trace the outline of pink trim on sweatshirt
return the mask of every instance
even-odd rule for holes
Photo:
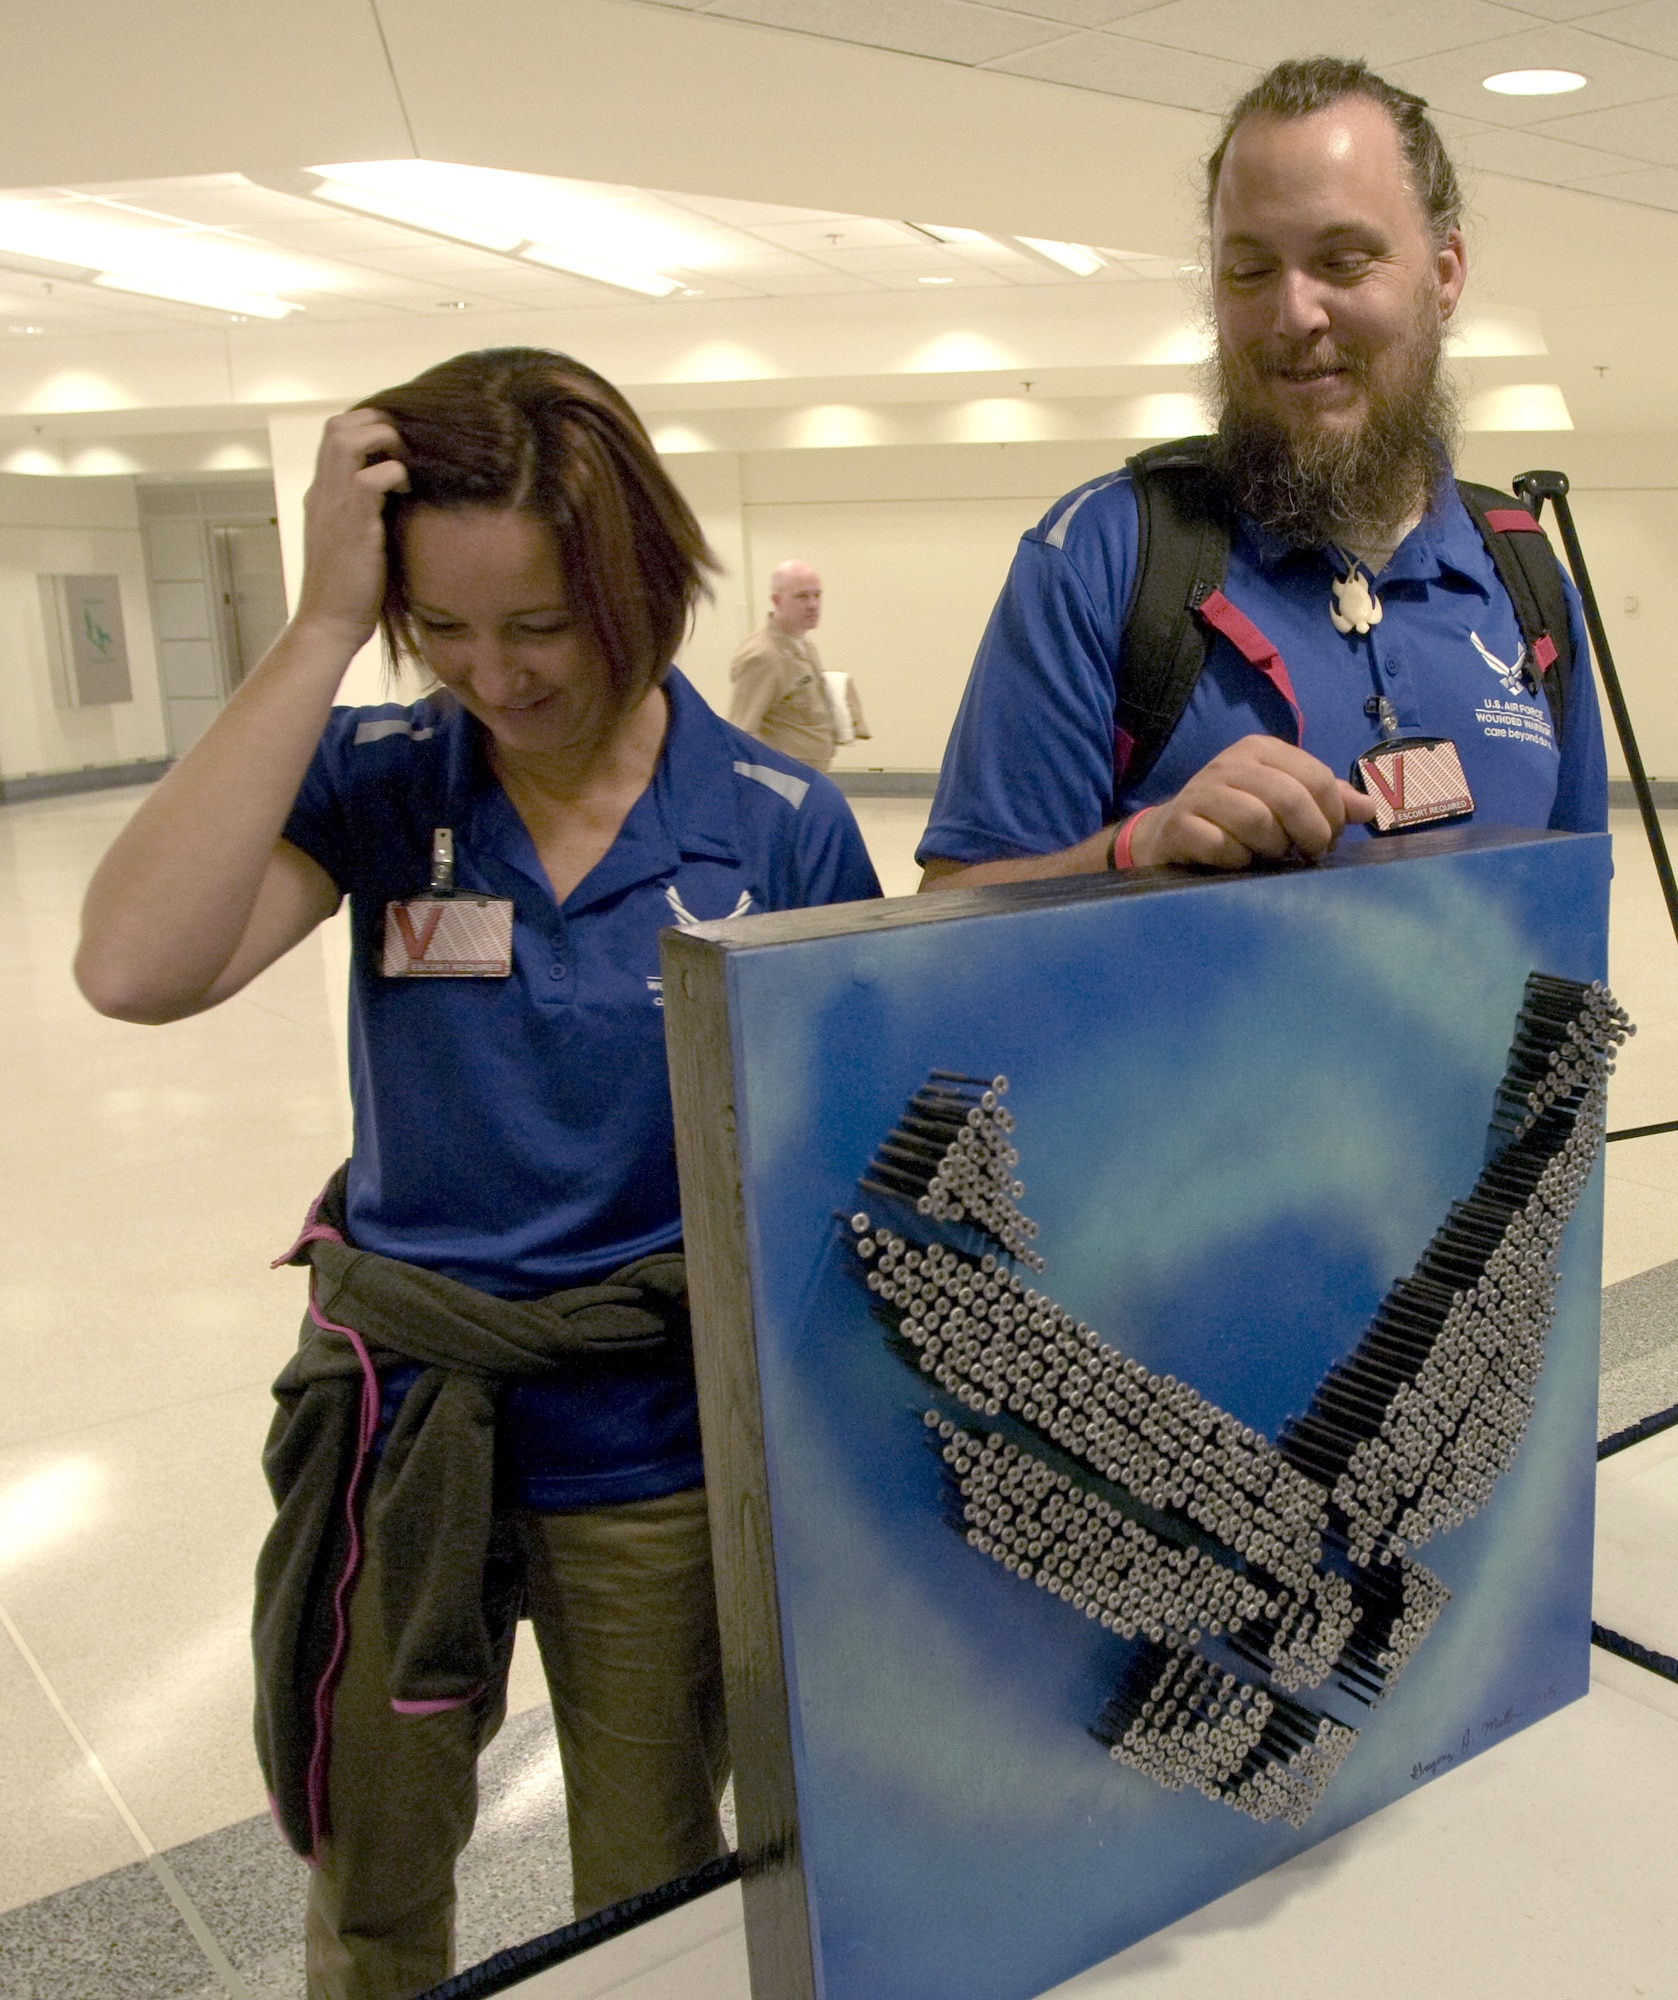
[[[305,1218],[303,1230],[290,1248],[271,1262],[270,1269],[278,1269],[290,1263],[305,1246],[312,1242],[325,1240],[343,1244],[346,1240],[342,1233],[319,1220],[321,1205],[331,1184],[330,1179],[312,1202]]]
[[[315,1730],[306,1779],[311,1841],[310,1860],[318,1864],[322,1842],[329,1828],[326,1801],[333,1696],[349,1640],[348,1606],[350,1593],[361,1566],[360,1487],[370,1459],[380,1413],[380,1390],[377,1374],[361,1335],[353,1328],[326,1320],[315,1305],[312,1281],[307,1311],[317,1327],[348,1339],[361,1366],[362,1381],[356,1454],[345,1489],[345,1516],[349,1539],[345,1564],[332,1596],[333,1637],[330,1652],[315,1689],[313,1703]],[[336,1233],[323,1228],[317,1234],[336,1237]]]
[[[486,1681],[460,1697],[412,1700],[392,1697],[389,1705],[393,1712],[406,1717],[425,1717],[454,1710],[468,1705],[477,1700],[487,1686]]]

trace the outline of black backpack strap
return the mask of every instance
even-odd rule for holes
[[[1485,545],[1514,609],[1530,660],[1548,702],[1558,746],[1563,738],[1567,695],[1573,662],[1571,628],[1561,566],[1546,535],[1526,504],[1496,489],[1458,480],[1457,490]]]
[[[1212,462],[1213,438],[1197,436],[1150,448],[1128,459],[1138,510],[1137,578],[1125,621],[1116,671],[1115,787],[1135,788],[1153,767],[1183,715],[1206,661],[1209,638],[1193,615],[1199,602],[1224,582],[1231,543],[1231,516]]]

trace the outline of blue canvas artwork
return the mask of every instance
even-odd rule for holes
[[[1607,838],[1466,833],[1431,834],[1319,868],[1126,892],[966,900],[960,915],[813,927],[791,917],[711,927],[678,947],[719,953],[761,1447],[810,1990],[824,2000],[1027,2000],[1584,1695],[1588,1678],[1604,1086],[1623,1020],[1605,993]],[[715,1510],[720,1472],[704,1319],[697,1328]]]

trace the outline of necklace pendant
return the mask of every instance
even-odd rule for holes
[[[1330,584],[1334,601],[1329,614],[1335,629],[1342,634],[1366,634],[1382,619],[1383,611],[1379,598],[1372,592],[1360,567],[1355,564],[1345,579],[1333,579]]]

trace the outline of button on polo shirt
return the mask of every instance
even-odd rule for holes
[[[1136,575],[1137,511],[1129,474],[1120,472],[1068,496],[1023,538],[980,647],[951,739],[920,857],[943,856],[961,862],[1061,851],[1136,808],[1169,799],[1217,753],[1247,734],[1295,735],[1286,700],[1224,638],[1215,637],[1185,714],[1153,770],[1136,786],[1114,791],[1114,734],[1123,627]],[[1457,745],[1482,824],[1592,831],[1606,825],[1606,779],[1600,722],[1578,601],[1568,586],[1575,665],[1568,701],[1566,739],[1558,752],[1543,695],[1508,687],[1523,650],[1519,626],[1487,550],[1453,487],[1447,487],[1375,581],[1384,616],[1367,634],[1340,634],[1329,619],[1335,567],[1324,550],[1290,550],[1238,519],[1223,594],[1276,646],[1287,666],[1304,718],[1303,747],[1342,778],[1377,734],[1363,706],[1376,691],[1389,695],[1406,730],[1448,737]],[[1347,827],[1346,839],[1367,838],[1365,828]]]

